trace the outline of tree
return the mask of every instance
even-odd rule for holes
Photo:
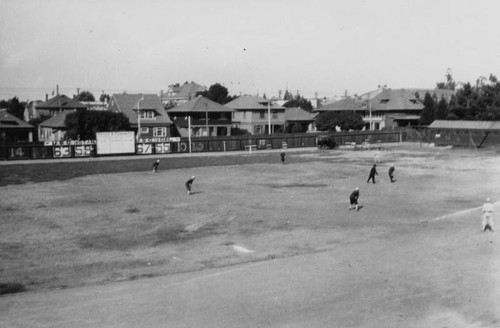
[[[360,113],[352,111],[328,111],[320,113],[317,117],[315,121],[317,129],[321,131],[336,131],[336,127],[339,127],[342,131],[355,130],[361,130],[365,125],[363,121],[362,116]]]
[[[65,125],[67,129],[66,138],[70,140],[95,140],[96,136],[96,132],[121,131],[130,130],[130,123],[128,118],[123,113],[119,113],[107,111],[92,111],[84,109],[79,109],[75,112],[67,115],[65,121]]]
[[[24,120],[24,113],[26,105],[26,103],[20,102],[18,98],[14,97],[6,101],[2,100],[2,102],[0,102],[0,108],[6,108],[8,113],[22,120]]]
[[[200,94],[205,97],[215,102],[220,104],[224,104],[228,102],[228,89],[220,84],[219,83],[215,83],[209,87],[209,89],[203,92],[199,93]]]
[[[111,98],[108,94],[103,94],[105,93],[101,94],[100,98],[99,99],[100,102],[105,102],[109,103],[109,102]]]
[[[435,119],[435,103],[434,99],[430,94],[429,92],[426,92],[423,102],[424,107],[421,113],[420,118],[420,125],[430,125]]]
[[[438,103],[435,112],[435,119],[444,120],[447,118],[448,112],[448,103],[444,97],[441,97],[441,98]]]
[[[447,71],[446,75],[445,73],[446,82],[438,82],[436,85],[437,89],[455,90],[456,84],[456,83],[453,79],[452,75],[452,71],[451,68],[448,68]]]
[[[82,91],[77,95],[73,98],[79,101],[92,102],[96,101],[95,100],[95,98],[91,92],[87,91]]]
[[[293,99],[286,102],[283,106],[287,108],[295,107],[299,107],[309,112],[312,112],[313,108],[311,102],[308,100],[304,98],[299,95],[296,95]]]
[[[286,89],[284,95],[283,99],[287,101],[293,100],[294,97],[293,97],[292,93],[291,93],[287,90]]]

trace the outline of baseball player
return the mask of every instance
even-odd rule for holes
[[[492,204],[491,203],[489,198],[487,198],[485,203],[483,204],[482,209],[482,230],[485,231],[489,229],[490,231],[494,231],[494,224],[493,220],[494,208]]]
[[[157,173],[158,168],[160,160],[158,159],[155,163],[154,161],[152,168],[153,166],[153,171],[151,172],[156,173]]]
[[[351,193],[350,198],[350,203],[349,210],[354,209],[356,209],[356,212],[359,208],[358,207],[359,189],[359,187],[358,187]]]
[[[374,185],[375,183],[375,175],[378,175],[378,173],[376,169],[376,164],[374,164],[370,171],[369,177],[367,181],[368,184],[371,179]]]
[[[193,182],[195,178],[195,176],[193,176],[187,181],[186,181],[185,185],[188,191],[187,192],[188,195],[191,194],[191,190]]]
[[[285,164],[285,152],[281,152],[280,157],[281,155],[281,160],[282,164]]]
[[[388,172],[390,179],[391,182],[395,182],[394,178],[394,174],[395,168],[393,163],[391,166],[392,167],[390,167]]]

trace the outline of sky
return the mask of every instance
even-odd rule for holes
[[[383,85],[392,88],[434,88],[437,82],[444,81],[446,72],[450,68],[455,81],[474,83],[479,76],[500,75],[500,0],[421,0],[415,1],[391,0],[181,0],[0,0],[0,99],[9,97],[18,91],[20,100],[31,90],[40,94],[51,93],[58,85],[62,93],[76,94],[76,89],[100,92],[159,93],[172,84],[193,81],[206,87],[219,82],[228,89],[230,95],[251,94],[278,96],[279,90],[299,93],[306,97],[330,97],[365,93]]]

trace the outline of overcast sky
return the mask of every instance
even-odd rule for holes
[[[218,82],[226,86],[231,94],[243,93],[276,96],[288,86],[289,91],[311,97],[317,92],[319,97],[368,92],[383,84],[393,88],[434,88],[450,67],[456,81],[473,82],[480,76],[500,75],[500,1],[430,0],[409,1],[399,0],[364,1],[360,0],[149,0],[0,0],[0,88],[45,88],[49,93],[58,83],[61,89],[121,90],[159,93],[173,83],[191,81],[208,86]]]

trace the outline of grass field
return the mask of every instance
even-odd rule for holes
[[[500,289],[497,233],[482,233],[479,208],[487,196],[497,202],[500,189],[499,156],[495,152],[422,148],[417,147],[388,147],[381,155],[376,184],[365,183],[374,158],[372,151],[308,150],[288,153],[286,166],[279,163],[279,153],[256,153],[252,155],[170,158],[163,158],[156,175],[149,170],[153,159],[82,162],[1,166],[0,229],[0,284],[19,284],[32,291],[110,283],[175,273],[320,252],[330,252],[346,264],[361,263],[346,285],[367,290],[377,288],[382,297],[400,298],[401,308],[410,315],[415,308],[433,305],[442,311],[436,311],[431,323],[438,323],[443,310],[461,313],[454,319],[458,327],[465,322],[500,326]],[[348,211],[348,196],[355,187],[360,187],[360,211]],[[187,195],[183,183],[192,175],[196,176],[192,195]],[[396,183],[390,183],[386,172],[393,162],[396,167]]]

